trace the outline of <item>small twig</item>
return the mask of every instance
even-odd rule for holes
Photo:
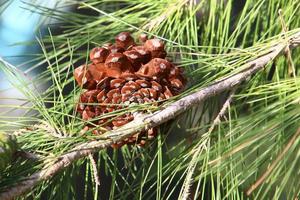
[[[209,143],[210,139],[210,134],[213,130],[216,125],[220,123],[220,120],[221,118],[225,113],[228,107],[229,107],[237,87],[234,87],[229,94],[228,97],[224,103],[218,114],[215,118],[211,126],[205,135],[205,139],[197,148],[193,154],[193,155],[192,159],[188,168],[187,176],[186,176],[182,191],[179,199],[185,200],[190,198],[190,191],[192,184],[192,177],[194,173],[195,169],[197,165],[197,159],[199,155],[202,151],[204,149],[202,149],[205,144]]]
[[[29,131],[27,130],[43,130],[50,135],[56,138],[61,138],[59,139],[67,138],[66,134],[59,130],[58,130],[49,124],[48,122],[41,120],[40,123],[35,124],[25,128],[20,129],[12,133],[16,136],[19,136],[27,132]]]
[[[295,67],[293,62],[290,49],[288,44],[289,42],[287,38],[288,38],[286,34],[288,31],[288,27],[287,27],[282,14],[282,10],[280,8],[278,12],[281,23],[281,24],[283,31],[284,35],[287,45],[285,50],[285,54],[288,62],[288,74],[291,76],[296,77]]]
[[[228,107],[229,107],[235,93],[237,88],[235,88],[237,87],[233,88],[228,96],[228,97],[222,107],[220,111],[214,120],[212,126],[209,128],[208,132],[209,134],[213,131],[214,127],[220,123],[220,119],[222,118],[225,113]]]
[[[50,135],[56,138],[58,138],[62,139],[68,137],[64,135],[67,135],[62,132],[63,131],[58,130],[52,126],[47,122],[45,121],[43,121],[39,124],[37,124],[32,127],[35,129],[39,129],[44,130]]]
[[[140,117],[135,119],[131,122],[115,130],[112,130],[102,135],[107,138],[106,140],[92,141],[79,145],[66,154],[59,156],[54,164],[45,166],[45,167],[19,182],[14,187],[8,188],[4,192],[0,193],[0,200],[8,200],[13,199],[21,195],[35,186],[40,182],[51,178],[60,171],[68,166],[75,161],[97,151],[110,147],[110,145],[123,140],[141,131],[158,126],[170,120],[194,106],[213,96],[217,95],[227,90],[231,90],[244,81],[250,78],[254,74],[263,69],[265,65],[280,55],[286,47],[286,42],[279,42],[275,45],[267,53],[245,64],[244,70],[236,74],[230,76],[201,89],[194,93],[182,98],[167,106],[162,110],[152,114],[144,114]],[[300,32],[298,32],[291,37],[290,46],[292,48],[299,46],[299,43],[294,43],[293,40],[300,41]]]
[[[250,196],[253,191],[263,183],[273,170],[281,159],[283,158],[288,151],[298,138],[300,135],[300,128],[298,128],[296,132],[292,138],[290,139],[288,143],[283,150],[278,156],[275,161],[271,164],[261,177],[246,191],[247,196]]]
[[[89,157],[92,167],[93,172],[93,176],[96,186],[99,186],[100,184],[100,180],[98,174],[97,165],[94,159],[92,154],[90,152]]]

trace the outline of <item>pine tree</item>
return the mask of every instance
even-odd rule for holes
[[[299,77],[300,55],[300,29],[300,0],[212,0],[208,1],[186,0],[85,0],[80,2],[64,1],[59,6],[76,6],[76,11],[63,11],[38,5],[35,1],[24,3],[24,8],[43,15],[45,20],[53,19],[65,32],[53,35],[50,23],[47,36],[36,38],[42,52],[26,63],[33,65],[28,71],[24,72],[0,58],[0,67],[13,87],[22,92],[26,99],[19,99],[25,104],[8,106],[12,109],[21,109],[26,111],[24,115],[9,119],[7,113],[0,113],[0,131],[16,136],[17,150],[13,141],[0,141],[0,155],[6,155],[5,162],[1,163],[0,188],[0,199],[205,199],[298,199],[300,195],[299,169],[300,123],[300,81]],[[114,41],[114,37],[123,31],[132,33],[134,39],[144,34],[164,42],[169,59],[183,70],[187,83],[185,90],[177,95],[155,104],[139,103],[106,113],[101,113],[97,119],[115,119],[129,113],[136,113],[134,120],[111,131],[95,123],[95,119],[84,120],[77,112],[76,106],[84,89],[76,84],[73,74],[76,68],[88,62],[91,49]],[[144,147],[134,144],[112,149],[113,145],[151,128],[156,128],[158,133],[155,139],[147,141]],[[34,77],[27,76],[32,71],[40,72]],[[7,2],[0,5],[0,12],[6,8]],[[101,130],[101,134],[94,134],[94,130]],[[87,124],[93,128],[86,129]]]

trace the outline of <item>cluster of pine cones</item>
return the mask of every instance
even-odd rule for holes
[[[91,50],[90,55],[91,64],[83,65],[75,69],[74,76],[79,86],[86,89],[80,96],[80,99],[76,109],[78,113],[82,116],[83,120],[91,120],[96,124],[110,130],[123,125],[135,119],[133,114],[129,112],[116,118],[107,118],[93,121],[94,118],[99,118],[102,114],[112,112],[132,104],[154,103],[158,103],[180,93],[184,89],[185,81],[182,70],[167,60],[165,59],[167,54],[165,50],[163,41],[159,39],[148,39],[144,33],[140,37],[140,44],[137,45],[129,32],[123,32],[115,37],[115,44],[106,44],[101,47],[97,47]],[[125,144],[136,144],[143,146],[147,140],[155,137],[157,133],[157,129],[153,128],[136,134],[117,144],[112,147],[119,147]],[[101,134],[100,130],[94,129],[93,134]]]

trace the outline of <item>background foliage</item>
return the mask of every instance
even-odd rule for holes
[[[86,62],[88,53],[91,48],[113,40],[115,35],[122,31],[130,31],[136,36],[143,32],[162,39],[166,42],[170,57],[180,66],[184,68],[189,81],[188,89],[179,96],[164,103],[164,105],[202,88],[213,82],[243,70],[243,64],[268,52],[268,49],[279,41],[288,41],[289,35],[300,31],[299,0],[251,0],[247,1],[227,0],[150,0],[87,0],[79,2],[67,1],[59,6],[76,5],[76,12],[68,12],[44,7],[33,2],[24,2],[24,8],[56,20],[63,32],[58,34],[52,33],[52,24],[49,24],[48,36],[39,37],[38,31],[36,41],[41,45],[42,54],[37,54],[33,60],[28,60],[27,64],[32,63],[32,68],[23,72],[1,60],[0,66],[13,86],[21,91],[27,99],[18,99],[23,105],[8,105],[13,109],[21,109],[26,111],[24,115],[8,119],[6,111],[0,114],[0,130],[12,131],[27,127],[17,138],[22,150],[38,154],[41,158],[36,161],[17,158],[12,166],[9,166],[1,176],[0,183],[0,190],[12,186],[22,178],[52,163],[55,157],[69,151],[76,145],[97,138],[90,133],[84,136],[79,132],[85,124],[73,110],[81,90],[76,85],[72,76],[74,68]],[[236,90],[231,104],[221,122],[211,132],[209,129],[220,110],[230,91],[212,98],[175,119],[160,128],[161,135],[145,148],[126,147],[116,150],[109,149],[100,151],[94,158],[97,162],[100,186],[96,185],[90,158],[79,160],[70,167],[49,180],[41,183],[23,198],[44,199],[177,199],[193,198],[198,199],[291,199],[299,196],[300,138],[296,138],[283,157],[279,156],[299,128],[300,113],[299,106],[299,73],[300,57],[299,50],[295,49],[269,64],[266,68],[241,85]],[[245,192],[272,164],[276,164],[262,184],[247,197]],[[117,116],[132,109],[145,110],[152,112],[160,108],[140,106],[109,115]],[[33,71],[40,72],[35,77],[28,76]],[[0,12],[7,4],[1,4]],[[47,70],[40,70],[46,65]],[[29,124],[40,124],[33,127]]]

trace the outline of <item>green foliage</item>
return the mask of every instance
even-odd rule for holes
[[[76,86],[72,73],[75,67],[87,61],[89,48],[111,41],[115,35],[122,31],[131,31],[137,36],[141,31],[160,38],[166,42],[171,58],[184,68],[190,84],[184,93],[161,104],[166,105],[175,100],[192,93],[214,82],[244,70],[243,64],[267,53],[273,45],[283,41],[288,42],[292,34],[300,31],[299,0],[248,0],[239,6],[239,1],[229,0],[191,1],[185,0],[118,0],[86,0],[79,3],[66,2],[66,5],[75,5],[78,10],[89,14],[62,11],[28,3],[23,5],[28,9],[63,23],[64,32],[53,36],[49,27],[49,35],[38,39],[43,53],[27,63],[32,63],[32,67],[24,73],[1,60],[1,67],[14,87],[20,90],[26,98],[21,100],[29,103],[21,105],[8,105],[13,109],[26,109],[25,115],[14,117],[7,121],[6,113],[0,113],[0,130],[19,130],[30,123],[39,125],[24,130],[17,137],[23,150],[40,155],[40,162],[17,160],[19,168],[11,166],[6,169],[6,176],[0,180],[0,191],[15,184],[22,176],[27,176],[54,162],[55,157],[70,151],[75,146],[94,139],[101,140],[101,136],[94,136],[89,132],[83,136],[80,132],[85,124],[75,112],[74,107],[82,90]],[[208,131],[224,102],[228,92],[212,98],[160,128],[161,135],[144,148],[126,147],[113,151],[109,149],[98,152],[96,160],[101,183],[98,187],[93,180],[93,167],[88,159],[80,160],[48,181],[42,183],[29,192],[28,197],[39,199],[89,199],[93,198],[110,199],[175,199],[188,197],[198,199],[246,199],[245,192],[268,168],[275,161],[297,131],[300,122],[299,97],[299,74],[300,58],[299,49],[293,49],[291,53],[291,61],[287,57],[281,57],[269,64],[266,68],[238,87],[226,115],[213,131]],[[292,199],[297,197],[300,191],[299,174],[300,156],[299,152],[300,140],[297,137],[287,152],[259,187],[250,194],[250,199]],[[141,110],[152,113],[162,106],[138,105],[99,117],[104,118],[108,116],[116,117],[127,112]],[[40,69],[46,64],[47,69],[29,79],[27,74]],[[110,191],[106,197],[102,188]],[[290,30],[284,32],[285,26]]]
[[[13,154],[16,152],[17,146],[16,139],[13,135],[9,135],[5,133],[1,132],[0,133],[0,172],[1,172],[9,165],[13,158]]]

